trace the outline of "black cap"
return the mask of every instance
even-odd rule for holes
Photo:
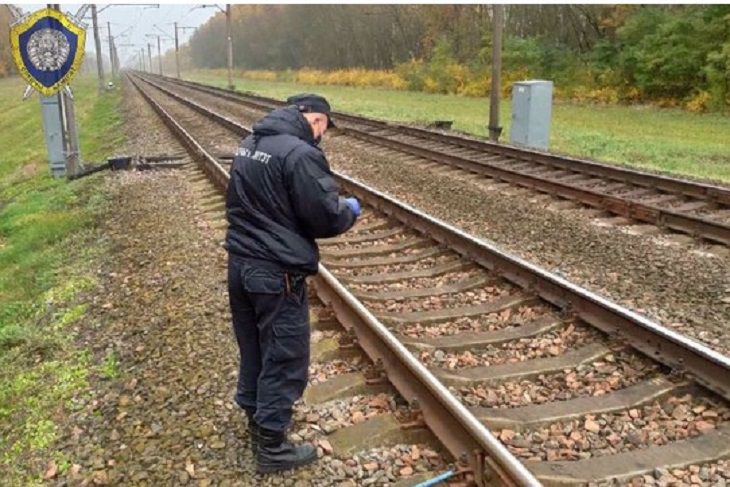
[[[296,105],[301,112],[310,113],[322,113],[328,116],[328,128],[335,127],[331,114],[331,109],[330,105],[326,99],[319,95],[308,93],[303,93],[301,94],[293,95],[286,100],[289,105]]]

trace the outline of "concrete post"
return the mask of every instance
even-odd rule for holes
[[[157,35],[158,58],[158,63],[159,73],[162,77],[163,73],[162,68],[161,45],[161,39],[159,35]]]
[[[494,4],[493,8],[492,69],[491,89],[490,98],[489,137],[492,142],[498,142],[502,129],[499,124],[499,120],[501,80],[501,62],[502,40],[502,34],[504,13],[503,12],[504,6],[500,4]]]
[[[228,77],[228,88],[232,90],[234,87],[232,79],[233,61],[232,35],[231,18],[231,5],[226,3],[226,26],[227,48],[227,55]]]
[[[109,46],[109,54],[111,67],[110,72],[111,72],[111,76],[113,79],[116,75],[116,73],[113,58],[114,60],[113,45],[113,38],[111,34],[110,22],[107,22]]]
[[[179,54],[179,50],[178,27],[178,23],[174,21],[175,35],[175,53],[176,71],[176,75],[179,80],[181,77],[180,69]]]
[[[97,9],[96,4],[91,4],[93,30],[96,54],[99,92],[103,92],[104,88],[104,81],[103,58],[101,50],[101,42],[98,28]]]
[[[152,69],[153,64],[152,66],[151,48],[151,44],[147,42],[148,52],[149,68],[149,72],[152,73],[153,67]]]

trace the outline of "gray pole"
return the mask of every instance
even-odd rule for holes
[[[116,76],[114,63],[113,60],[113,39],[111,33],[110,22],[107,22],[108,33],[109,41],[109,52],[111,68],[111,76],[112,78]]]
[[[69,141],[66,128],[67,119],[64,108],[64,93],[61,91],[51,96],[40,96],[45,140],[47,147],[51,172],[54,177],[62,177],[68,174],[69,164]],[[58,6],[53,4],[48,4],[49,8],[59,10]],[[10,12],[17,13],[14,9]],[[72,100],[67,100],[72,103]]]
[[[152,73],[153,67],[152,69],[153,64],[152,66],[151,48],[152,48],[150,43],[147,43],[148,51],[149,69],[150,67],[149,72]]]
[[[95,45],[97,66],[99,90],[102,91],[104,90],[104,75],[103,66],[100,37],[98,28],[97,9],[95,4],[92,4],[91,6],[93,30]]]
[[[161,77],[163,74],[162,67],[161,46],[161,40],[159,35],[157,35],[158,56],[158,61],[159,73]]]
[[[232,90],[234,87],[232,79],[233,59],[232,37],[231,26],[231,5],[226,3],[226,25],[227,47],[227,55],[228,77],[228,88]]]
[[[489,137],[492,142],[498,142],[502,129],[499,125],[500,98],[501,80],[501,63],[502,37],[504,6],[500,4],[494,4],[493,8],[492,67],[491,91],[490,96]]]
[[[175,52],[176,72],[177,78],[180,79],[181,77],[180,71],[179,54],[179,49],[178,30],[178,26],[177,22],[174,22],[175,34]]]
[[[113,54],[112,65],[114,66],[114,70],[118,75],[120,64],[119,66],[119,61],[118,54],[115,42],[112,43],[113,50]]]

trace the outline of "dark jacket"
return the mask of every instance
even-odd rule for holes
[[[338,192],[338,188],[325,157],[313,138],[313,134],[307,121],[294,106],[274,110],[255,124],[252,135],[242,141],[233,162],[226,200],[228,227],[225,247],[231,253],[242,257],[268,261],[287,271],[312,274],[317,272],[319,253],[315,238],[333,237],[348,230],[355,223],[355,215]]]

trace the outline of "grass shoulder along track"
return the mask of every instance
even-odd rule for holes
[[[720,114],[697,114],[675,109],[666,109],[644,106],[604,105],[554,102],[550,142],[550,150],[562,154],[673,174],[730,183],[730,117]],[[238,90],[247,91],[282,100],[297,92],[317,92],[329,98],[335,110],[391,121],[413,123],[452,119],[454,130],[485,137],[489,107],[488,99],[393,90],[250,80],[237,78],[233,80]],[[227,78],[212,71],[198,70],[183,75],[187,79],[223,87],[227,85]],[[509,100],[502,100],[500,117],[504,130],[501,141],[508,142],[511,122],[511,105]]]
[[[85,297],[96,285],[95,265],[105,252],[103,240],[98,238],[95,227],[108,202],[101,188],[99,175],[71,182],[51,178],[48,167],[39,104],[36,95],[25,101],[21,101],[24,84],[19,77],[0,79],[0,106],[4,107],[0,127],[0,309],[0,470],[5,485],[25,485],[37,482],[47,473],[70,468],[69,460],[51,448],[57,436],[57,424],[72,405],[72,396],[83,392],[90,374],[110,374],[114,368],[95,365],[96,359],[74,341],[83,330],[86,310]],[[81,77],[73,84],[82,155],[85,161],[99,161],[109,156],[124,139],[119,130],[121,123],[118,111],[121,94],[115,91],[99,94],[95,78]]]

